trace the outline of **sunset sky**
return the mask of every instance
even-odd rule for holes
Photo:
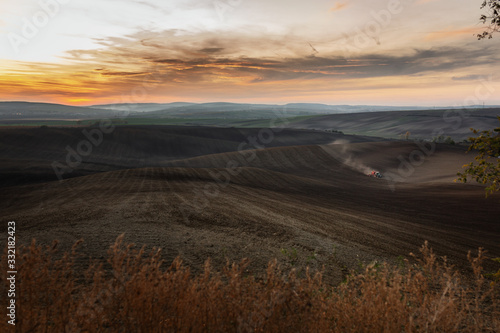
[[[310,102],[330,104],[418,105],[428,106],[468,105],[475,101],[500,105],[500,33],[491,40],[479,41],[473,36],[486,28],[479,21],[482,0],[348,0],[342,1],[246,0],[0,0],[0,101],[20,100],[80,105],[128,102],[213,102],[217,101],[282,104],[296,102]]]

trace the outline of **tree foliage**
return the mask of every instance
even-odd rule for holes
[[[432,142],[437,143],[443,143],[455,145],[455,141],[449,136],[445,137],[444,135],[440,135],[432,138]]]
[[[479,40],[487,38],[490,39],[492,38],[494,32],[500,31],[500,0],[484,0],[481,6],[481,9],[487,8],[487,13],[481,15],[480,20],[485,24],[489,24],[487,30],[482,33],[477,35]]]
[[[468,151],[477,150],[478,154],[475,158],[477,164],[474,162],[464,165],[465,171],[462,173],[458,173],[458,181],[465,183],[468,181],[468,176],[479,183],[488,185],[485,190],[486,192],[486,196],[500,190],[500,126],[490,131],[480,131],[472,129],[474,134],[479,134],[479,136],[468,138],[471,143]]]

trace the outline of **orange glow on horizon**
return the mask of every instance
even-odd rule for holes
[[[215,59],[212,64],[207,61],[149,62],[125,64],[115,64],[105,58],[101,63],[71,62],[58,64],[3,61],[0,67],[0,88],[2,100],[18,100],[54,103],[79,106],[122,103],[165,103],[182,101],[199,103],[216,102],[283,104],[298,102],[305,102],[331,104],[386,105],[448,105],[462,101],[464,97],[473,94],[478,83],[471,71],[485,72],[484,68],[480,67],[449,73],[430,73],[423,75],[397,75],[363,76],[367,66],[380,70],[391,67],[386,61],[355,59],[349,59],[344,62],[333,60],[329,63],[327,57],[317,66],[313,57],[302,61],[292,59],[291,64],[281,63],[279,58],[268,60]],[[432,67],[442,59],[432,59]]]
[[[92,100],[87,98],[82,98],[78,99],[69,99],[67,100],[67,104],[72,105],[82,105],[86,103],[92,102]]]

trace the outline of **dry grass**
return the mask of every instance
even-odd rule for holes
[[[106,264],[93,264],[84,275],[78,275],[75,266],[77,243],[71,252],[61,256],[56,253],[56,246],[42,247],[33,242],[31,246],[19,249],[18,261],[17,302],[18,306],[16,332],[255,332],[500,332],[499,285],[492,284],[483,277],[481,266],[485,254],[480,250],[476,258],[469,257],[475,274],[474,282],[463,279],[443,258],[438,258],[425,243],[415,263],[396,267],[385,264],[370,264],[360,272],[353,273],[340,286],[328,286],[323,283],[321,273],[306,272],[305,277],[297,277],[294,270],[285,274],[274,260],[269,263],[265,277],[256,277],[246,274],[247,261],[229,265],[219,272],[212,272],[209,259],[202,273],[194,277],[178,258],[168,268],[164,268],[159,249],[148,252],[124,244],[121,236],[112,247]],[[0,326],[2,332],[14,331],[3,317]],[[6,295],[5,276],[2,275],[1,294]],[[3,310],[6,303],[2,301]]]

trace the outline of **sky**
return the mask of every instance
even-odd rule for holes
[[[479,9],[483,0],[312,0],[306,1],[282,0],[0,0],[0,101],[30,101],[80,105],[115,103],[172,102],[225,102],[282,104],[302,102],[361,105],[392,105],[455,106],[475,104],[500,104],[500,33],[490,40],[478,41],[474,35],[486,29],[478,18],[486,11]]]

